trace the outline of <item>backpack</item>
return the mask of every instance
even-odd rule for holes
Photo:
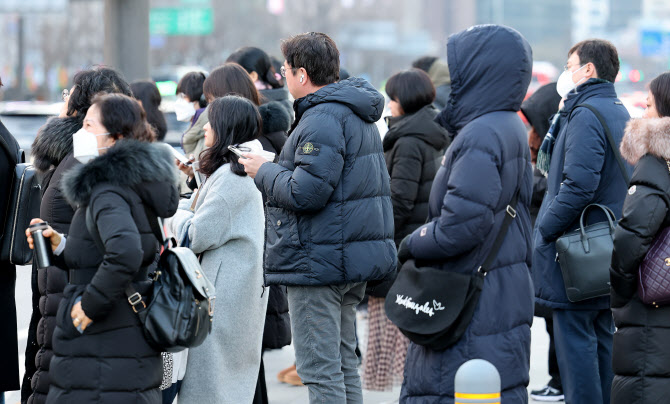
[[[21,149],[11,148],[5,139],[0,134],[0,145],[6,152],[14,168],[11,174],[10,185],[8,196],[7,210],[4,214],[4,223],[2,223],[2,234],[0,234],[0,262],[8,262],[15,265],[26,265],[32,263],[33,253],[30,249],[24,232],[28,228],[31,219],[39,217],[41,200],[41,187],[37,177],[35,168],[30,164],[25,162],[25,155]]]
[[[164,248],[161,254],[155,271],[150,277],[153,281],[148,306],[131,284],[125,290],[128,302],[138,315],[143,326],[144,334],[148,342],[160,351],[175,352],[201,345],[211,330],[213,318],[215,295],[215,287],[206,277],[195,254],[190,249],[183,247],[170,247],[170,240],[165,240],[162,233],[160,221],[152,211],[145,206],[145,211],[153,232],[159,242]],[[105,250],[90,209],[86,207],[86,227],[103,255]],[[172,238],[173,246],[177,243]]]

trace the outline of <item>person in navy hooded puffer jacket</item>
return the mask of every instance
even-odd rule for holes
[[[501,374],[502,403],[526,403],[529,397],[526,389],[529,379],[530,332],[533,316],[533,287],[529,271],[531,255],[531,226],[529,212],[532,190],[532,171],[525,127],[517,114],[531,80],[532,54],[529,44],[516,30],[496,25],[480,25],[450,36],[447,48],[452,90],[448,107],[435,119],[455,136],[432,185],[428,223],[418,229],[400,246],[399,255],[406,249],[411,256],[446,271],[472,273],[481,265],[493,244],[514,194],[520,188],[516,219],[512,221],[500,250],[486,278],[472,321],[460,341],[443,351],[435,351],[413,343],[409,347],[400,402],[405,404],[454,403],[454,376],[459,367],[470,359],[480,358],[491,362]],[[444,285],[445,293],[449,293],[449,285]]]

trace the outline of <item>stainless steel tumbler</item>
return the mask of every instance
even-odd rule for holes
[[[51,251],[50,242],[43,236],[42,232],[48,228],[48,223],[43,222],[30,225],[29,229],[34,241],[34,256],[36,260],[37,268],[43,269],[51,265]]]

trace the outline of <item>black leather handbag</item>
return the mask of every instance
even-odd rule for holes
[[[144,326],[144,334],[148,342],[160,351],[175,352],[201,345],[211,331],[214,310],[215,288],[205,275],[196,256],[188,247],[170,247],[170,240],[165,240],[157,217],[145,205],[145,210],[155,236],[164,248],[161,254],[155,271],[151,277],[153,284],[148,306],[131,283],[125,291],[128,301]],[[104,248],[91,213],[87,207],[86,216],[86,225],[99,249],[104,253]],[[177,243],[173,240],[173,246]]]
[[[469,274],[458,273],[434,268],[417,266],[415,260],[411,259],[404,263],[386,297],[385,306],[386,316],[414,343],[439,352],[458,342],[465,332],[471,321],[479,300],[485,278],[502,245],[512,220],[516,217],[516,206],[520,192],[517,190],[510,204],[498,234],[483,264],[476,270]]]
[[[613,240],[616,218],[612,210],[605,206],[597,204],[591,204],[584,209],[580,217],[580,228],[565,234],[556,241],[557,258],[560,265],[568,299],[572,302],[576,302],[610,294],[610,266],[613,249]],[[589,211],[595,209],[600,209],[606,214],[607,221],[585,226],[584,223]]]
[[[27,265],[31,263],[33,258],[33,252],[29,247],[25,234],[31,219],[40,217],[41,189],[34,167],[30,164],[25,164],[23,151],[13,152],[0,135],[0,144],[16,164],[13,173],[6,173],[11,176],[11,186],[9,195],[3,196],[8,198],[7,211],[4,216],[5,220],[0,237],[0,262],[8,262],[15,265]]]
[[[609,271],[613,249],[613,239],[616,221],[616,217],[612,210],[605,206],[597,204],[590,204],[582,212],[580,218],[580,228],[566,233],[556,240],[557,259],[560,266],[567,296],[571,302],[577,302],[610,294],[610,280]],[[603,127],[610,147],[613,152],[625,181],[629,185],[628,173],[606,122],[597,109],[590,104],[581,104],[572,109],[584,107],[592,111]],[[604,212],[607,220],[586,226],[584,222],[588,212],[596,207]]]

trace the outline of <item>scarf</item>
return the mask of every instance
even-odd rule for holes
[[[556,137],[555,138],[554,134],[558,135],[560,129],[559,124],[560,113],[556,113],[553,118],[550,126],[544,138],[537,156],[536,168],[546,177],[548,174],[549,169]]]

